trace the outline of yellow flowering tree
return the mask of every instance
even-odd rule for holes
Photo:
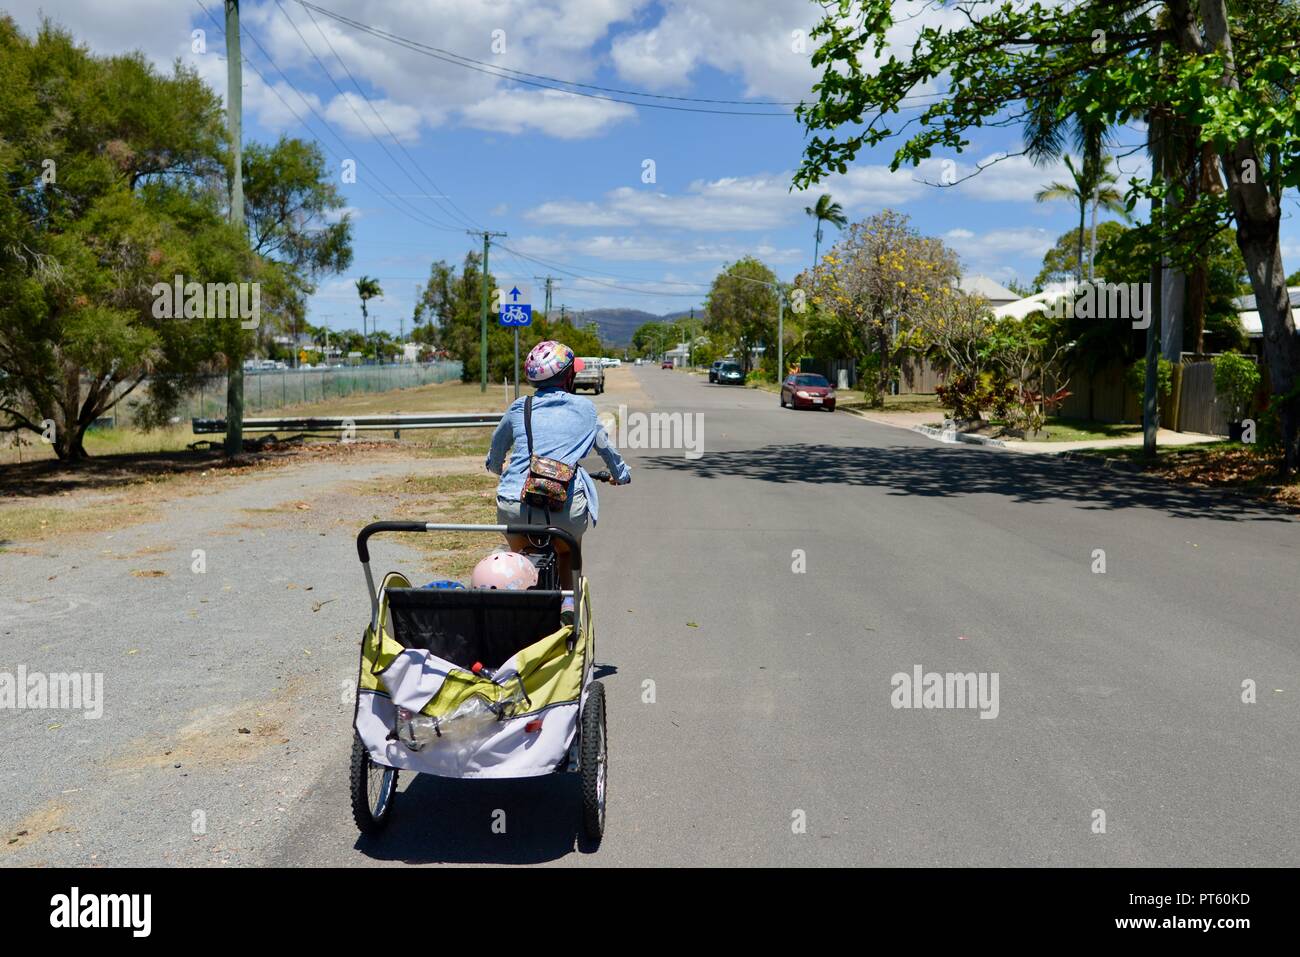
[[[904,214],[887,209],[849,227],[847,235],[828,252],[811,276],[812,302],[850,324],[863,354],[873,353],[879,361],[872,404],[881,406],[901,350],[918,343],[917,328],[930,316],[941,310],[945,297],[951,294],[959,275],[959,257],[939,239],[922,235]]]

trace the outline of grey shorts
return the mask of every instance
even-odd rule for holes
[[[589,520],[585,495],[581,489],[575,489],[571,495],[564,511],[559,512],[551,511],[549,524],[567,531],[580,541],[588,526]],[[499,524],[547,524],[547,514],[545,510],[519,501],[497,497],[497,520]]]

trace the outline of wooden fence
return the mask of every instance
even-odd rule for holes
[[[1226,435],[1228,431],[1224,404],[1217,401],[1213,378],[1213,363],[1206,361],[1182,364],[1178,414],[1178,430],[1211,434]]]
[[[1078,370],[1064,385],[1071,393],[1056,411],[1062,418],[1110,423],[1141,422],[1141,395],[1128,386],[1126,367],[1115,363],[1090,375]],[[1180,431],[1220,435],[1227,435],[1227,418],[1222,403],[1218,402],[1214,387],[1212,361],[1189,361],[1175,366],[1171,396],[1161,399],[1160,418],[1162,426]],[[899,362],[897,383],[900,394],[931,394],[944,380],[944,374],[925,358],[910,356]],[[834,383],[840,365],[849,369],[850,383],[860,388],[851,361],[805,361],[805,371],[822,372]],[[1051,389],[1061,388],[1060,382]]]

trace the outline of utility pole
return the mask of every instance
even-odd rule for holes
[[[1157,454],[1158,413],[1159,409],[1158,385],[1163,299],[1162,285],[1165,256],[1161,249],[1151,268],[1151,286],[1147,301],[1147,316],[1143,410],[1143,456],[1153,460]],[[1157,183],[1164,179],[1165,167],[1163,151],[1168,148],[1155,142],[1155,124],[1148,122],[1148,150],[1152,159],[1152,182]],[[1162,218],[1163,206],[1162,196],[1152,196],[1150,215],[1152,224],[1159,226]]]
[[[544,311],[549,321],[550,312],[552,303],[552,292],[554,283],[558,281],[555,277],[548,275],[544,276],[533,276],[534,280],[544,282],[545,294],[545,307]]]
[[[784,380],[786,376],[784,360],[784,341],[783,328],[784,298],[783,291],[778,282],[776,289],[778,301],[778,357],[777,378],[778,384]]]
[[[694,311],[694,306],[690,311],[690,318],[687,333],[688,355],[688,368],[693,368],[693,349],[694,327],[695,320]]]
[[[227,123],[233,150],[233,169],[230,190],[230,221],[243,233],[245,228],[242,180],[242,137],[241,124],[242,102],[242,56],[240,51],[239,0],[225,0],[225,27],[227,62]],[[230,334],[232,343],[227,349],[228,381],[226,411],[227,426],[224,449],[227,457],[242,454],[242,443],[244,399],[243,356],[242,342],[243,330],[237,322]]]
[[[508,236],[505,232],[493,232],[484,230],[480,232],[472,231],[467,231],[468,235],[476,236],[481,235],[483,240],[483,259],[480,284],[481,288],[481,342],[480,346],[481,384],[481,392],[485,393],[487,389],[487,358],[488,354],[487,333],[489,254],[491,238]]]

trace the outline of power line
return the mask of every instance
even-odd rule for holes
[[[250,39],[308,110],[348,153],[357,153],[336,132],[278,66],[254,34],[245,27],[242,32]],[[285,99],[251,59],[245,56],[241,58],[305,130],[312,134],[335,159],[342,161],[344,157],[335,152]],[[459,229],[440,224],[428,218],[409,204],[405,207],[392,202],[386,195],[372,188],[376,195],[397,211],[425,226],[457,233]],[[220,27],[220,23],[201,0],[194,0],[214,24]],[[370,177],[383,188],[396,195],[392,188],[376,174],[370,173]],[[369,170],[358,157],[357,165]]]
[[[309,8],[304,8],[313,25],[370,109],[411,165],[427,180],[434,191],[435,202],[441,203],[437,197],[445,192],[416,161],[390,128],[386,121],[363,91],[358,81],[337,51]],[[461,221],[463,225],[477,228],[478,224],[447,195],[451,209],[443,208],[448,214]],[[281,7],[281,11],[288,20],[288,13]]]
[[[280,0],[276,0],[276,4],[281,13],[290,24],[299,39],[362,126],[394,165],[419,189],[424,189],[407,170],[400,164],[380,138],[376,135],[341,87],[298,28],[296,23],[289,17]],[[454,224],[448,223],[446,228],[454,228]],[[363,94],[362,98],[368,103],[370,102]]]
[[[532,74],[475,60],[426,44],[399,36],[352,19],[303,0],[294,0],[301,5],[312,9],[329,18],[375,37],[440,61],[502,79],[508,79],[527,85],[585,97],[630,105],[681,112],[741,116],[790,117],[791,111],[721,110],[624,99],[620,96],[633,96],[657,99],[678,99],[690,102],[714,102],[748,106],[754,101],[714,101],[689,98],[670,97],[666,95],[632,91],[621,91]],[[608,92],[584,92],[583,88]],[[565,85],[579,89],[564,89]],[[616,92],[621,95],[608,95]]]
[[[719,99],[681,96],[615,88],[552,77],[489,63],[415,41],[410,41],[414,44],[455,59],[516,75],[557,84],[595,90],[607,93],[676,101],[725,105],[766,106],[799,106],[801,101],[774,101]],[[305,8],[310,7],[327,16],[356,27],[382,35],[383,31],[366,25],[303,0],[294,0]]]
[[[613,289],[635,294],[651,296],[665,296],[698,297],[699,293],[675,292],[653,292],[646,290],[623,286],[580,274],[556,264],[541,260],[518,251],[499,243],[499,247],[521,258],[555,270],[576,279]],[[696,284],[702,286],[707,284]]]

